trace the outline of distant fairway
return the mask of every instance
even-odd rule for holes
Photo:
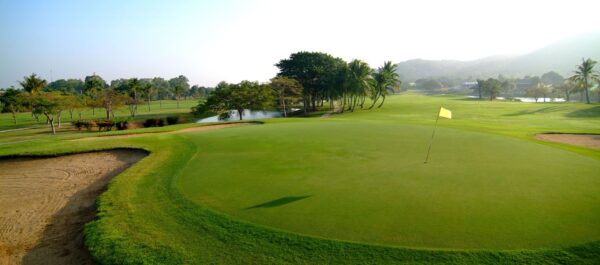
[[[149,151],[149,155],[113,179],[98,203],[98,218],[85,226],[85,242],[92,256],[102,264],[600,264],[600,150],[535,140],[537,133],[556,132],[600,134],[600,104],[494,102],[470,100],[460,96],[426,96],[412,91],[389,97],[382,109],[364,110],[327,117],[271,119],[262,124],[218,129],[187,129],[200,124],[191,124],[98,133],[70,131],[51,136],[46,128],[2,133],[0,137],[0,156],[20,154],[60,154],[111,148],[141,148]],[[441,105],[453,111],[453,120],[440,119],[429,163],[423,163],[436,112]],[[69,141],[73,138],[138,133],[137,137],[102,137],[87,141]],[[163,115],[180,111],[170,110]]]
[[[429,164],[422,164],[432,128],[392,121],[369,121],[367,115],[354,119],[350,113],[339,118],[269,124],[187,135],[199,151],[178,179],[179,186],[187,197],[200,204],[255,223],[310,235],[354,241],[423,248],[484,249],[507,249],[555,247],[600,239],[600,164],[597,160],[570,152],[515,138],[455,129],[439,128]],[[444,120],[444,124],[455,122]]]

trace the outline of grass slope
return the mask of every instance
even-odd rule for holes
[[[202,133],[153,135],[115,140],[70,142],[59,140],[74,137],[68,135],[0,146],[0,155],[32,153],[39,154],[54,154],[120,147],[144,148],[152,153],[112,181],[108,190],[99,200],[99,218],[86,226],[86,243],[94,257],[102,264],[400,264],[595,264],[600,263],[600,242],[596,241],[568,246],[550,246],[586,240],[575,228],[571,242],[564,234],[554,242],[552,238],[530,244],[548,246],[531,250],[453,250],[419,249],[347,242],[307,236],[257,224],[253,217],[236,214],[241,206],[257,218],[271,210],[291,212],[304,204],[325,199],[318,189],[310,193],[287,194],[280,200],[276,191],[300,189],[297,181],[303,181],[307,187],[337,192],[329,198],[336,199],[344,186],[358,197],[380,202],[383,196],[427,196],[428,201],[439,201],[442,196],[456,196],[439,183],[421,178],[401,185],[417,185],[418,190],[404,189],[414,194],[382,192],[365,185],[363,173],[372,172],[374,184],[388,184],[391,178],[384,171],[404,168],[423,157],[419,141],[428,135],[433,116],[438,106],[443,105],[454,111],[455,119],[441,121],[432,156],[432,166],[438,165],[437,173],[448,175],[446,180],[422,167],[405,170],[431,177],[456,189],[462,189],[452,172],[463,172],[449,162],[461,162],[472,168],[477,168],[473,159],[481,162],[493,155],[493,160],[478,170],[496,172],[499,166],[511,162],[506,153],[516,148],[514,164],[522,164],[516,158],[529,159],[537,166],[544,165],[560,171],[564,159],[567,169],[598,178],[598,171],[590,173],[576,167],[597,166],[600,157],[598,151],[558,144],[539,143],[527,137],[541,131],[600,132],[597,106],[565,104],[528,104],[464,101],[454,97],[425,97],[414,93],[390,98],[384,109],[333,116],[327,119],[287,119],[271,120],[266,125],[249,126]],[[575,207],[569,218],[587,222],[586,218],[596,216],[598,211],[590,202],[598,199],[597,195],[589,194],[590,198],[580,197],[578,192],[590,192],[576,182],[595,181],[589,176],[562,176],[544,168],[544,174],[551,176],[549,184],[541,176],[515,180],[515,184],[534,185],[522,191],[502,181],[500,177],[493,179],[494,186],[525,198],[536,199],[526,193],[532,188],[542,191],[552,190],[550,186],[568,193],[555,192],[556,198],[548,198],[543,191],[539,200],[554,200],[559,208]],[[477,144],[499,149],[499,156],[484,151],[476,156],[463,149],[474,150]],[[485,183],[477,183],[477,172],[461,180],[476,188],[492,189]],[[526,233],[533,239],[538,230],[548,235],[544,228],[531,227],[526,220],[516,226],[535,229]],[[333,164],[339,164],[337,169],[307,162],[322,158]],[[267,165],[270,171],[282,173],[276,177],[262,176],[265,171],[258,165]],[[512,216],[523,213],[527,219],[536,218],[536,214],[516,209]],[[231,189],[236,189],[240,198],[223,199]],[[356,215],[338,217],[333,211],[330,218],[356,218],[359,223],[367,224]],[[362,166],[359,162],[369,164],[382,159],[381,167]],[[256,176],[256,180],[228,174],[233,172]],[[472,196],[482,196],[491,202],[493,197],[483,191]],[[313,174],[293,179],[294,172],[305,172]],[[501,220],[493,220],[497,226],[512,228]],[[333,171],[331,179],[313,179]],[[563,217],[548,205],[551,217]],[[213,182],[215,191],[198,186]],[[485,221],[492,217],[479,216],[479,230]],[[502,200],[509,204],[516,199],[503,196]],[[339,172],[350,176],[345,184]],[[416,224],[406,221],[407,225],[424,227],[428,224]],[[460,220],[450,220],[449,225],[460,225]],[[314,219],[315,227],[327,221]],[[591,182],[588,189],[597,189],[597,183]],[[430,192],[427,184],[443,194]],[[560,185],[577,189],[571,193]],[[578,212],[589,208],[597,213]],[[391,154],[398,155],[400,159],[387,158]],[[325,227],[327,231],[336,231],[336,227]],[[479,238],[489,244],[495,240]],[[285,178],[296,183],[284,184]],[[451,238],[447,233],[437,238]],[[362,207],[358,199],[352,204]],[[256,157],[268,158],[272,161],[260,160]],[[323,213],[313,213],[322,219]],[[557,108],[543,111],[547,106]],[[309,152],[313,147],[320,152]],[[228,181],[234,187],[225,187]],[[342,201],[339,205],[351,205]]]

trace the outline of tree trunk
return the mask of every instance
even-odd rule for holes
[[[56,134],[56,129],[54,124],[54,120],[51,116],[50,114],[44,113],[44,114],[49,122],[50,122],[51,127],[52,131],[52,134]]]
[[[12,115],[15,126],[17,124],[16,113],[16,111],[12,111]]]
[[[61,128],[61,112],[63,111],[58,111],[57,114],[58,124],[58,128]]]
[[[286,105],[285,104],[285,97],[284,99],[283,95],[281,95],[281,102],[282,104],[284,117],[287,117]]]
[[[147,105],[149,113],[151,111],[150,104],[150,98],[148,95],[147,101]]]
[[[95,116],[95,107],[92,107],[92,114],[94,118]]]
[[[382,101],[380,105],[379,104],[378,108],[381,108],[384,103],[384,102],[386,98],[385,94],[383,94],[382,97]]]
[[[70,116],[70,120],[73,121],[73,111],[75,110],[71,109],[69,111]]]
[[[566,102],[569,102],[570,99],[568,98],[570,97],[568,89],[565,91],[566,95]]]
[[[584,80],[585,91],[586,101],[587,104],[590,104],[589,92],[588,85],[588,81],[587,76]]]
[[[368,109],[372,109],[376,103],[379,99],[380,95],[378,94],[373,101],[372,104]]]
[[[50,123],[52,130],[52,134],[56,134],[56,129],[54,124],[54,120],[52,119],[50,122]]]
[[[240,121],[244,118],[242,116],[243,114],[244,109],[243,111],[243,109],[239,109],[237,110],[239,115],[239,119]]]
[[[176,96],[177,108],[178,110],[179,108],[179,98],[180,100],[179,96]]]

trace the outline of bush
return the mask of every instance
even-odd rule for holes
[[[163,127],[165,122],[164,121],[163,119],[159,118],[149,118],[151,119],[146,119],[144,123],[143,124],[144,127]]]
[[[115,125],[117,129],[118,130],[125,130],[129,129],[130,125],[128,120],[120,120],[122,121],[117,121],[116,120]]]
[[[173,125],[178,123],[179,121],[179,116],[170,116],[166,118],[166,121],[168,125]]]
[[[101,131],[102,131],[103,128],[106,131],[111,131],[113,127],[116,124],[111,120],[106,119],[104,120],[97,120],[96,123],[97,127],[98,125],[98,130]]]
[[[71,123],[79,130],[83,129],[81,128],[86,128],[87,130],[91,130],[97,124],[93,121],[87,120],[78,120]]]

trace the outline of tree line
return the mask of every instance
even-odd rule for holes
[[[600,102],[600,78],[598,72],[594,69],[597,62],[591,59],[582,59],[582,63],[576,66],[572,76],[566,78],[553,71],[547,72],[540,76],[527,76],[520,78],[511,78],[500,75],[496,78],[478,79],[474,82],[465,82],[461,79],[443,77],[437,78],[424,78],[416,80],[411,86],[417,89],[432,91],[441,90],[448,87],[452,89],[460,91],[464,88],[469,88],[474,90],[476,96],[480,99],[487,99],[491,100],[496,99],[499,95],[514,96],[524,96],[533,98],[536,102],[540,99],[559,97],[564,97],[567,102],[573,100],[572,95],[579,94],[579,101],[589,103],[593,100],[591,90],[596,85],[597,98]]]
[[[12,113],[13,121],[17,125],[17,112],[31,112],[36,121],[40,123],[40,116],[45,117],[55,134],[55,120],[59,129],[63,113],[68,112],[71,120],[73,120],[73,114],[78,114],[80,120],[82,111],[87,108],[91,108],[93,115],[96,116],[96,110],[103,110],[106,119],[114,118],[114,110],[127,105],[131,117],[136,117],[139,106],[145,103],[149,112],[151,108],[150,101],[155,100],[159,101],[159,108],[162,108],[162,99],[176,99],[178,109],[181,98],[195,98],[207,96],[211,88],[202,87],[195,85],[190,87],[188,79],[183,75],[167,80],[160,77],[149,79],[132,78],[111,80],[110,84],[97,75],[86,76],[84,80],[76,79],[61,79],[49,83],[35,74],[31,74],[19,82],[21,88],[11,88],[0,90],[0,111]]]
[[[399,90],[401,83],[394,64],[388,61],[377,69],[373,69],[366,62],[356,59],[349,62],[326,53],[301,51],[291,54],[289,58],[280,60],[275,66],[279,68],[279,74],[264,85],[257,82],[243,81],[237,84],[229,84],[223,81],[210,93],[207,99],[194,108],[194,112],[199,113],[211,112],[226,116],[230,110],[237,110],[242,120],[243,109],[258,109],[276,106],[286,116],[291,106],[300,106],[305,114],[312,111],[316,111],[327,101],[330,105],[330,109],[339,109],[340,112],[353,111],[357,108],[364,109],[372,109],[375,105],[379,108],[383,106],[387,95]],[[365,105],[367,99],[370,99],[371,105]]]

